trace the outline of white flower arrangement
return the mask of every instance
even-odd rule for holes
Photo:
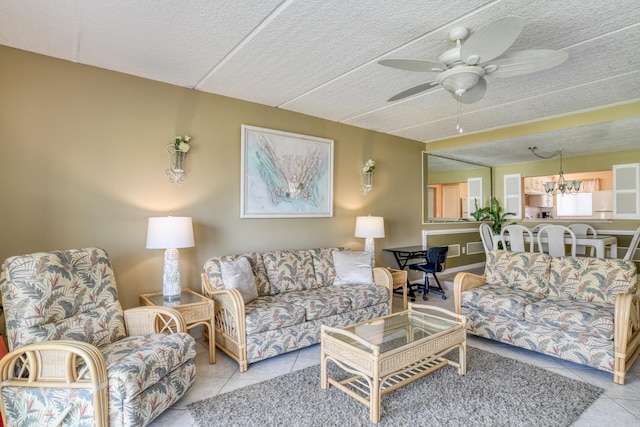
[[[375,163],[372,159],[368,159],[363,165],[362,170],[363,173],[373,173],[375,170]]]
[[[186,135],[182,136],[175,136],[173,140],[173,144],[174,144],[176,150],[181,152],[186,153],[189,151],[190,147],[189,143],[191,138],[190,136]]]

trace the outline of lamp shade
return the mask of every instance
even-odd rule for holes
[[[194,246],[194,239],[192,221],[192,217],[169,217],[151,217],[148,221],[148,225],[146,247],[148,249],[153,249],[186,248]]]
[[[383,217],[365,216],[358,216],[356,218],[355,237],[366,238],[381,238],[385,237],[384,225],[384,221]]]

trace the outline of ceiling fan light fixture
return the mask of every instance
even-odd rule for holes
[[[448,91],[453,94],[460,96],[478,84],[478,81],[484,76],[485,72],[482,67],[472,66],[458,66],[439,74],[436,81]]]

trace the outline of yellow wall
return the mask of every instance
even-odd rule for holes
[[[395,265],[384,247],[420,244],[422,226],[421,187],[421,143],[248,102],[223,97],[7,48],[0,46],[0,183],[3,203],[0,212],[0,260],[16,254],[90,246],[104,247],[111,257],[123,306],[138,306],[138,293],[161,291],[163,252],[145,249],[147,218],[171,214],[193,217],[196,247],[180,250],[184,287],[200,289],[199,274],[206,257],[244,252],[334,246],[342,245],[361,251],[364,241],[354,237],[355,216],[371,214],[385,217],[386,238],[375,240],[380,265]],[[240,219],[240,128],[245,124],[334,139],[334,217],[310,219]],[[186,165],[188,177],[183,186],[170,185],[164,173],[169,163],[165,147],[176,134],[188,134],[193,137]],[[376,161],[373,190],[365,198],[359,191],[359,168],[369,157]]]

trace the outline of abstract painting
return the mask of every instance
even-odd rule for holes
[[[327,217],[333,217],[333,140],[246,125],[242,125],[241,174],[241,218]]]

